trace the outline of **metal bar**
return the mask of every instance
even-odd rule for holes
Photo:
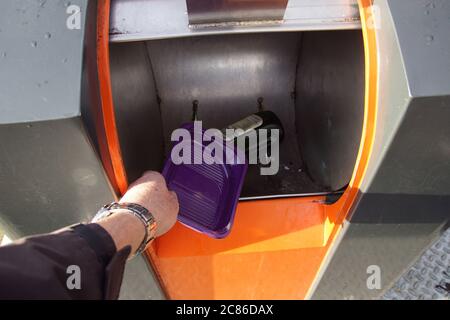
[[[190,27],[185,0],[143,0],[139,1],[113,0],[111,6],[110,29],[110,41],[115,42],[137,41],[216,34],[269,32],[357,29],[361,29],[357,1],[353,0],[289,0],[284,16],[282,21],[253,21],[249,22],[209,24],[208,27]]]
[[[209,24],[235,22],[254,21],[281,20],[283,19],[288,0],[217,0],[213,1],[209,0],[186,0],[188,12],[189,22],[191,24]]]

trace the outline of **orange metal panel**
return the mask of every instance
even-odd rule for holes
[[[223,239],[217,240],[191,230],[178,223],[170,232],[159,238],[156,244],[156,253],[159,258],[206,255],[231,254],[237,254],[253,252],[263,252],[304,248],[320,247],[324,245],[323,225],[325,212],[323,206],[317,204],[323,202],[324,197],[308,197],[306,198],[296,198],[240,202],[237,208],[235,221],[230,235]]]
[[[152,254],[154,264],[170,299],[303,299],[321,263],[322,258],[326,250],[323,246],[322,248],[309,248],[237,254],[226,254],[171,258],[159,258]]]
[[[303,298],[310,285],[305,279],[313,279],[320,264],[324,251],[324,212],[323,197],[306,197],[285,199],[242,202],[238,205],[235,222],[231,233],[227,238],[218,240],[196,233],[179,224],[167,234],[157,239],[155,248],[149,252],[155,267],[170,298],[177,299],[296,299]]]

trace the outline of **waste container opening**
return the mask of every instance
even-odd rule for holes
[[[249,166],[240,198],[246,198],[301,195],[339,191],[347,185],[353,172],[361,137],[364,113],[364,51],[361,30],[339,30],[341,31],[284,32],[214,35],[110,44],[111,83],[118,131],[125,168],[130,182],[146,170],[161,170],[170,149],[172,132],[191,119],[193,101],[198,101],[197,114],[204,128],[222,128],[262,109],[273,111],[283,123],[285,137],[280,146],[278,172],[274,175],[262,175],[258,164]]]

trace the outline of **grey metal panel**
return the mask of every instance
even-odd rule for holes
[[[208,0],[186,0],[189,20],[189,24],[214,24],[219,23],[253,21],[282,20],[284,15],[288,0],[233,0],[235,1],[219,0],[214,1]]]
[[[0,125],[0,214],[7,227],[6,233],[14,237],[47,232],[81,221],[88,221],[95,213],[100,205],[112,200],[113,196],[102,167],[84,132],[83,124],[80,117],[67,119],[28,123]]]
[[[119,298],[121,300],[165,300],[166,297],[157,277],[151,266],[149,265],[147,260],[142,255],[127,262],[125,268],[124,277],[121,288]]]
[[[449,124],[450,114],[450,91],[448,96],[413,98],[409,104],[402,121],[396,129],[396,134],[390,142],[389,148],[381,161],[373,180],[366,190],[366,194],[381,194],[393,196],[418,197],[430,197],[429,201],[436,197],[433,202],[429,203],[430,209],[437,203],[450,195],[450,128]],[[422,216],[426,220],[434,214],[431,213],[418,215],[416,219]],[[408,213],[408,217],[412,218],[413,212]],[[450,213],[448,211],[446,216],[450,217]],[[377,217],[375,221],[381,221]]]
[[[126,44],[111,44],[110,51],[111,83],[117,124],[121,148],[128,179],[131,182],[135,180],[146,170],[162,170],[164,143],[162,129],[161,117],[153,75],[145,44],[141,42]]]
[[[377,0],[375,4],[379,10],[381,27],[377,32],[380,68],[380,93],[379,97],[377,127],[374,148],[367,173],[365,177],[359,201],[341,239],[336,246],[313,295],[315,299],[334,298],[379,298],[442,232],[449,220],[450,196],[450,128],[447,123],[450,118],[450,89],[440,97],[410,97],[411,78],[405,75],[417,72],[408,68],[423,69],[422,65],[410,65],[402,63],[408,54],[415,54],[402,49],[402,42],[393,22],[397,20],[397,14],[389,10],[389,1]],[[369,290],[365,284],[368,276],[366,272],[368,265],[376,265],[381,268],[382,286],[381,290]],[[415,4],[402,0],[404,13],[416,9]],[[433,82],[437,86],[441,85],[437,82]],[[411,32],[418,33],[413,28]]]
[[[161,101],[161,111],[166,151],[170,143],[170,136],[173,130],[191,119],[192,111],[192,101],[199,100],[198,116],[205,128],[222,128],[248,115],[258,111],[258,97],[264,97],[264,107],[275,112],[280,118],[286,130],[285,140],[280,147],[280,172],[274,176],[261,176],[258,167],[250,166],[242,194],[244,196],[314,192],[320,191],[310,180],[302,168],[302,163],[295,134],[294,98],[292,94],[295,86],[296,66],[299,49],[300,35],[295,33],[278,34],[268,33],[266,34],[248,34],[211,36],[198,38],[187,38],[152,41],[147,42],[148,51],[154,71],[157,90]]]
[[[292,33],[275,34],[228,35],[175,39],[147,42],[148,51],[152,62],[158,93],[161,100],[161,109],[165,141],[169,144],[172,131],[192,118],[192,101],[199,100],[198,116],[205,127],[221,128],[259,110],[257,99],[263,97],[265,106],[270,110],[274,110],[290,134],[294,133],[294,101],[291,94],[294,90],[296,65],[300,39],[299,34]]]
[[[111,6],[110,40],[114,42],[129,41],[134,41],[214,34],[241,33],[288,31],[361,29],[357,0],[290,0],[286,9],[283,23],[262,24],[238,26],[218,26],[211,28],[190,28],[185,0],[149,0],[145,1],[113,0]]]
[[[97,0],[88,1],[85,17],[85,31],[84,48],[81,75],[80,100],[80,109],[81,117],[86,128],[87,133],[98,154],[100,153],[100,143],[96,126],[96,122],[102,122],[97,118],[100,118],[96,112],[96,110],[101,104],[97,66]],[[103,165],[106,172],[112,171],[112,166],[106,170],[105,162]]]
[[[0,22],[0,124],[66,118],[74,117],[80,114],[79,99],[81,65],[83,48],[84,28],[77,30],[69,30],[66,26],[66,21],[69,16],[66,12],[67,1],[49,1],[5,0],[1,1]],[[75,0],[71,4],[78,5],[81,9],[83,22],[87,1]]]
[[[416,96],[431,96],[448,94],[450,79],[450,52],[449,48],[450,38],[450,1],[446,0],[402,0],[398,1],[388,1],[389,7],[395,18],[394,22],[400,46],[402,51],[410,88],[411,95]]]
[[[49,232],[77,222],[89,222],[100,206],[113,200],[114,196],[102,168],[101,164],[85,134],[81,119],[77,118],[28,123],[0,125],[0,226],[7,236],[14,239],[29,235]],[[147,299],[160,299],[165,298],[154,274],[146,264],[142,256],[129,262],[126,266],[121,294],[121,298]]]
[[[364,52],[361,31],[346,31],[336,32],[328,31],[326,32],[304,33],[302,43],[296,85],[296,118],[299,138],[303,159],[310,175],[317,183],[332,190],[337,190],[347,185],[350,180],[354,167],[360,143],[364,113]]]

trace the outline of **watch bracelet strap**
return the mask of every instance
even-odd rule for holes
[[[148,245],[155,237],[149,235],[149,228],[154,222],[154,217],[147,209],[140,205],[135,203],[121,203],[113,202],[102,207],[95,216],[91,222],[96,222],[113,214],[114,214],[114,211],[125,210],[131,213],[139,219],[143,223],[145,231],[145,236],[138,248],[134,254],[136,256],[142,253],[146,249]],[[151,217],[147,218],[144,213],[144,212]]]

